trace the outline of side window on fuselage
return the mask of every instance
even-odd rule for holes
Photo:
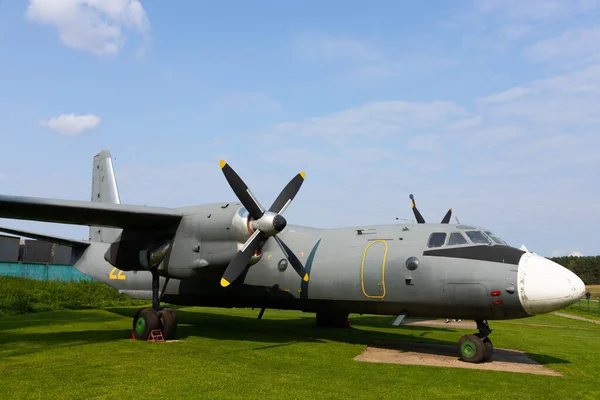
[[[431,233],[428,243],[428,248],[436,247],[440,247],[444,245],[446,237],[446,233],[441,232]]]
[[[453,232],[455,233],[451,233],[449,240],[448,245],[456,245],[467,244],[468,242],[460,232]]]

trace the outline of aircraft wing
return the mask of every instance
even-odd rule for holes
[[[0,218],[18,219],[91,226],[99,226],[117,228],[142,230],[176,228],[183,215],[174,209],[166,208],[83,201],[0,195]]]
[[[43,234],[22,230],[18,230],[10,228],[0,227],[0,232],[2,232],[10,234],[49,242],[67,246],[72,247],[82,246],[86,246],[90,245],[90,242],[85,240],[79,240]]]

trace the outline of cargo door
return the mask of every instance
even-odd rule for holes
[[[386,293],[385,284],[385,270],[388,247],[387,243],[383,240],[376,240],[369,243],[366,247],[363,254],[361,269],[361,279],[363,294],[369,298],[384,298]]]

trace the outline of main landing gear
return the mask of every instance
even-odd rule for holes
[[[489,361],[491,359],[493,352],[493,345],[489,337],[492,332],[487,322],[482,320],[475,321],[477,325],[478,333],[465,335],[458,340],[457,348],[459,356],[464,362],[477,363]]]
[[[160,306],[159,291],[159,276],[157,271],[152,270],[152,308],[142,308],[136,313],[133,319],[133,332],[135,340],[147,340],[153,330],[161,330],[164,340],[171,340],[175,338],[177,323],[175,311],[170,308],[165,308]],[[163,287],[163,294],[168,282],[168,278]]]

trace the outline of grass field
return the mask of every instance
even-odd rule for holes
[[[138,307],[115,308],[34,313],[0,318],[0,398],[161,398],[254,399],[260,398],[325,399],[395,399],[474,398],[497,399],[559,398],[600,399],[600,362],[596,356],[600,351],[600,325],[548,315],[523,320],[490,322],[495,347],[525,350],[534,359],[564,374],[561,378],[507,372],[369,363],[364,363],[353,360],[366,346],[388,340],[453,344],[470,329],[433,328],[410,326],[391,327],[392,317],[352,316],[352,329],[340,330],[313,327],[314,315],[297,312],[267,310],[262,320],[256,320],[258,310],[232,310],[197,308],[181,308],[178,313],[178,343],[151,343],[128,340],[132,317]]]

